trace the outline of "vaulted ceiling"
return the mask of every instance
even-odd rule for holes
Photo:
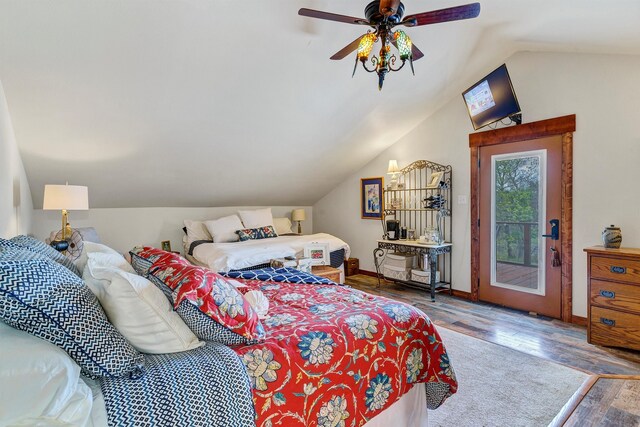
[[[375,77],[359,69],[352,80],[353,55],[342,61],[330,61],[328,57],[363,33],[364,27],[302,18],[296,14],[300,6],[361,17],[367,1],[309,0],[55,0],[0,0],[0,80],[4,87],[16,136],[33,194],[35,208],[41,207],[44,183],[89,185],[91,207],[274,205],[312,204],[347,176],[402,137],[443,104],[519,50],[601,53],[640,54],[640,0],[563,0],[483,0],[479,19],[406,29],[426,56],[415,64],[415,78],[408,69],[388,76],[382,91],[378,92]],[[464,4],[464,0],[405,1],[406,14]]]

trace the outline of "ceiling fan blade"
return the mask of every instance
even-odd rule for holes
[[[327,20],[346,23],[362,25],[369,25],[368,21],[362,18],[351,17],[349,16],[320,11],[306,8],[301,8],[298,12],[299,15],[314,18]]]
[[[413,61],[415,61],[424,57],[424,53],[418,48],[417,48],[415,44],[412,43],[412,57]]]
[[[359,37],[339,51],[334,54],[334,55],[329,58],[332,60],[340,60],[344,58],[350,54],[352,52],[358,48],[360,41],[364,35]]]
[[[385,16],[389,16],[394,15],[397,11],[400,4],[400,0],[380,0],[379,10],[382,15]]]
[[[478,16],[480,12],[480,3],[474,3],[470,4],[421,13],[408,16],[400,23],[409,27],[433,24],[452,21],[468,19],[474,18]]]

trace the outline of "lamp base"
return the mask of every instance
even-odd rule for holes
[[[297,221],[298,223],[298,234],[302,234],[301,221]]]

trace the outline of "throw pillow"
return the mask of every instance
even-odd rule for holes
[[[213,239],[206,227],[203,221],[189,220],[184,220],[184,224],[185,226],[188,239],[188,245],[195,241],[199,241],[203,240],[208,241],[213,241]]]
[[[103,244],[86,241],[83,244],[83,249],[80,256],[76,259],[75,264],[81,273],[83,272],[87,262],[89,253],[103,253],[115,255],[121,255],[117,251]]]
[[[42,241],[30,236],[22,235],[12,237],[9,241],[13,243],[45,256],[64,266],[79,277],[81,277],[81,273],[70,259],[64,256],[64,255]]]
[[[92,266],[90,261],[87,267],[92,269],[91,275],[102,279],[99,285],[98,298],[110,321],[116,328],[135,348],[144,353],[159,354],[181,352],[199,347],[205,343],[200,342],[180,317],[173,309],[161,291],[146,278],[111,267]]]
[[[230,346],[239,342],[252,343],[263,338],[265,332],[256,312],[232,284],[218,274],[208,269],[189,265],[171,264],[165,267],[154,269],[151,275],[155,278],[154,282],[159,281],[173,291],[173,298],[174,306],[185,322],[200,339],[217,341]],[[194,307],[201,313],[194,312]],[[231,339],[229,333],[233,334]]]
[[[283,218],[273,218],[275,231],[279,235],[291,234],[294,233],[291,228],[292,224],[289,218],[285,217],[281,217]]]
[[[100,301],[103,296],[104,289],[109,285],[111,277],[102,275],[97,273],[104,270],[115,271],[124,271],[130,273],[136,273],[132,266],[126,261],[122,255],[117,254],[93,252],[88,254],[88,261],[84,269],[82,278],[91,291],[97,296]]]
[[[118,332],[109,322],[95,296],[81,280],[67,269],[50,261],[42,260],[11,260],[4,256],[0,264],[0,319],[14,327],[46,340],[62,348],[78,363],[86,375],[95,377],[106,376],[114,377],[126,374],[141,375],[144,358]]]
[[[242,229],[237,231],[238,236],[240,241],[255,240],[278,237],[273,227],[274,226],[267,226],[263,227],[250,229]]]
[[[237,215],[231,215],[214,220],[207,221],[204,223],[207,229],[213,238],[214,243],[218,243],[233,242],[238,241],[238,236],[236,233],[237,230],[245,228]]]
[[[163,266],[169,263],[175,263],[179,264],[190,265],[188,261],[179,255],[159,249],[151,247],[136,247],[129,252],[131,256],[131,264],[135,271],[140,275],[146,277],[149,273],[152,266],[158,267]]]
[[[238,212],[243,223],[245,228],[255,228],[274,225],[272,213],[271,208],[262,208],[264,209],[250,210],[239,210]]]

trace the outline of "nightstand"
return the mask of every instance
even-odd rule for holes
[[[326,278],[336,283],[340,283],[340,270],[329,266],[312,266],[312,274],[322,277]]]

